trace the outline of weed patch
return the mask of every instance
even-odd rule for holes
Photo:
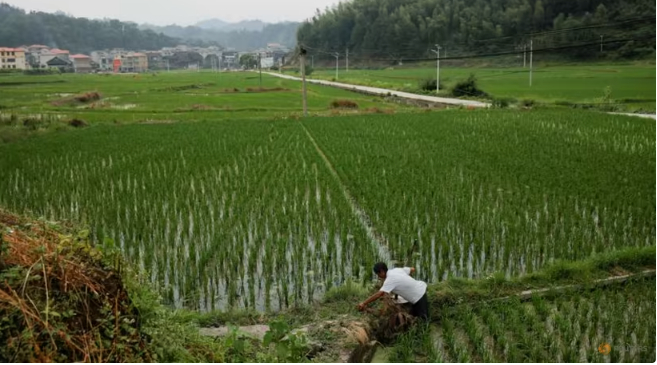
[[[345,99],[338,99],[340,100],[335,100],[330,103],[330,107],[334,109],[358,109],[358,104],[355,102],[351,100]]]

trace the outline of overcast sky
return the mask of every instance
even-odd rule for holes
[[[112,0],[106,1],[80,0],[1,0],[22,9],[50,12],[62,11],[77,17],[100,18],[114,18],[122,20],[161,25],[165,25],[175,23],[181,25],[190,25],[202,20],[217,18],[231,22],[250,19],[259,19],[267,22],[292,21],[301,21],[312,16],[317,8],[322,10],[326,7],[339,2],[339,0],[181,0],[177,1],[167,0]]]

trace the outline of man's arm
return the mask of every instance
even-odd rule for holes
[[[416,271],[417,270],[413,267],[403,267],[404,271],[407,275],[412,276]]]
[[[387,293],[383,292],[385,291],[378,291],[378,292],[369,297],[368,299],[358,305],[358,310],[362,311],[371,303],[377,300]]]

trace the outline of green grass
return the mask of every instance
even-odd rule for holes
[[[138,123],[168,123],[182,121],[268,119],[298,117],[301,113],[301,86],[299,82],[263,75],[262,86],[266,91],[260,91],[259,74],[252,72],[214,73],[210,72],[186,72],[165,73],[126,75],[89,75],[67,74],[40,76],[10,75],[0,76],[0,143],[18,139],[27,133],[38,134],[43,132],[69,130],[67,122],[73,119],[80,119],[88,124],[109,123],[119,124]],[[334,88],[310,85],[308,89],[308,106],[310,114],[356,113],[366,111],[369,107],[392,111],[410,108],[399,104],[387,103],[381,99]],[[60,103],[64,99],[88,92],[99,92],[102,96],[100,101],[86,103]],[[350,99],[359,105],[358,111],[337,111],[330,109],[331,102],[338,99]],[[32,125],[26,127],[25,119],[31,121]]]
[[[651,112],[655,112],[655,66],[647,64],[627,64],[555,66],[536,66],[533,75],[533,86],[529,86],[529,69],[514,67],[503,68],[473,67],[469,68],[452,66],[445,64],[441,68],[441,81],[448,90],[457,82],[467,78],[471,73],[476,76],[481,89],[497,98],[507,97],[519,100],[530,99],[543,103],[568,105],[573,104],[601,104],[605,88],[611,87],[611,97],[621,110]],[[408,91],[417,91],[419,81],[436,77],[435,65],[424,68],[400,67],[378,70],[351,70],[347,72],[341,70],[338,82],[342,82]],[[317,70],[312,74],[313,78],[331,79],[335,77],[334,70]]]

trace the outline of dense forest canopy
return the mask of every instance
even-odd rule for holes
[[[531,38],[535,49],[554,49],[556,53],[575,58],[598,57],[596,51],[601,43],[613,57],[638,57],[653,53],[655,44],[655,2],[650,0],[353,0],[315,14],[310,20],[302,24],[298,31],[298,42],[312,52],[323,54],[334,52],[345,53],[348,48],[351,55],[363,59],[403,59],[435,56],[430,50],[438,44],[449,52],[448,56],[502,52],[515,52],[526,46]]]
[[[135,23],[122,22],[117,20],[90,20],[86,18],[77,18],[61,14],[55,14],[40,12],[27,12],[4,3],[0,3],[0,46],[16,47],[23,45],[40,44],[69,50],[76,53],[88,53],[94,50],[117,48],[121,48],[137,50],[142,49],[157,49],[178,44],[179,40],[151,30],[140,30]]]

